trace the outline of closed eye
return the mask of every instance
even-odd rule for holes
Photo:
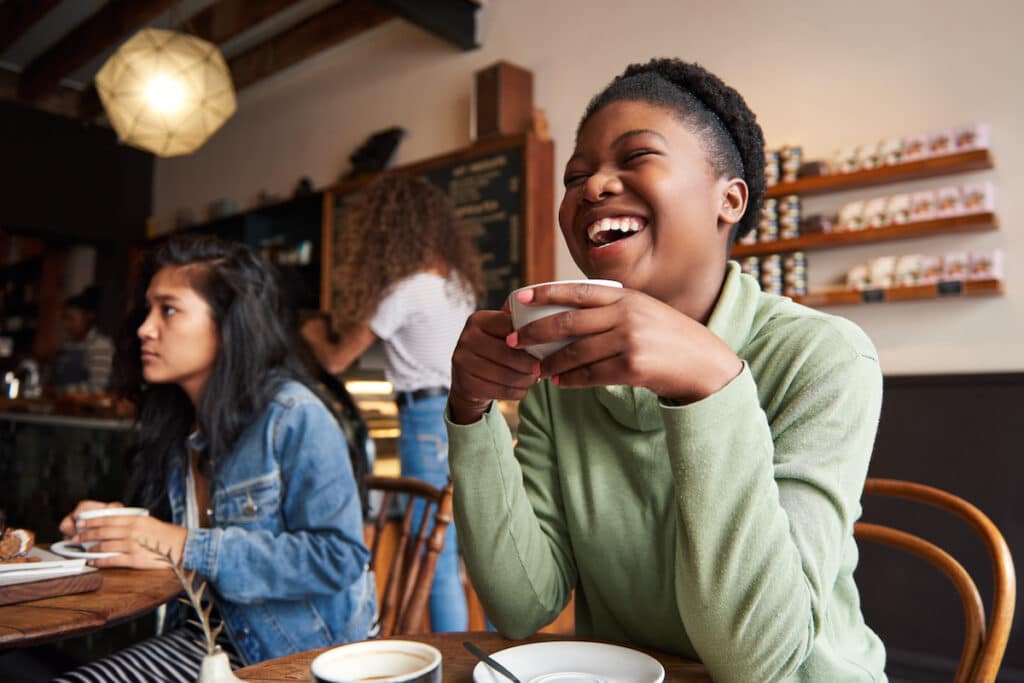
[[[648,155],[657,154],[654,150],[648,149],[639,149],[641,150],[636,150],[629,153],[625,156],[625,164],[642,158]]]
[[[580,173],[573,173],[565,176],[563,181],[565,188],[578,183],[585,180],[588,176],[588,174]]]

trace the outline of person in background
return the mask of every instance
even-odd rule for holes
[[[483,290],[480,259],[469,237],[462,230],[454,208],[444,192],[424,180],[402,175],[384,175],[367,186],[361,203],[341,236],[340,260],[333,275],[335,286],[341,293],[333,310],[333,326],[339,336],[333,341],[324,320],[315,318],[303,326],[302,333],[327,371],[342,373],[375,341],[382,341],[386,360],[386,377],[394,386],[401,430],[399,449],[402,476],[417,477],[440,489],[449,479],[447,440],[443,414],[450,383],[451,354],[460,333]],[[468,612],[460,575],[455,528],[450,526],[438,562],[429,600],[431,629],[435,631],[464,631],[468,624]],[[417,509],[414,528],[420,517]]]
[[[208,582],[218,621],[224,624],[222,644],[235,666],[374,636],[377,616],[375,584],[363,538],[365,462],[351,455],[337,421],[293,353],[295,339],[285,326],[276,274],[246,246],[209,238],[175,237],[160,247],[154,256],[143,304],[128,325],[137,332],[120,344],[118,362],[124,385],[138,395],[141,434],[129,498],[153,511],[152,516],[77,520],[79,512],[122,504],[82,501],[60,524],[61,533],[75,542],[98,542],[91,550],[119,555],[89,561],[97,567],[159,568],[167,566],[139,541],[163,551]],[[200,630],[179,607],[161,634],[67,674],[60,681],[128,681],[195,680],[205,651]]]
[[[765,189],[763,136],[755,116],[739,93],[699,65],[668,58],[630,66],[590,102],[577,129],[575,148],[566,164],[559,222],[568,250],[587,277],[619,280],[623,289],[569,283],[532,288],[516,294],[525,305],[568,305],[574,308],[514,329],[507,310],[473,313],[454,353],[449,428],[455,496],[454,513],[469,573],[490,619],[504,635],[521,639],[553,620],[575,594],[576,632],[584,637],[636,645],[702,661],[714,681],[884,681],[885,647],[863,620],[854,575],[858,554],[853,531],[880,413],[882,380],[878,356],[869,338],[853,323],[766,293],[728,257],[733,243],[757,225]],[[494,404],[495,399],[521,399],[517,445]],[[539,362],[522,349],[567,338],[575,340]]]
[[[58,393],[98,393],[107,391],[110,380],[114,347],[112,341],[94,326],[98,304],[98,289],[94,286],[90,286],[79,294],[66,300],[61,313],[61,321],[66,339],[55,356],[51,372],[51,382]]]

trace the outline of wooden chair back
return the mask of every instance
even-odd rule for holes
[[[864,490],[866,494],[895,497],[922,502],[950,512],[967,522],[982,538],[992,563],[994,580],[991,609],[986,625],[984,605],[974,581],[959,562],[939,547],[915,535],[883,525],[861,522],[855,524],[854,533],[857,540],[869,540],[904,549],[931,563],[953,582],[963,603],[965,620],[965,638],[954,683],[989,683],[995,681],[1007,644],[1014,613],[1016,583],[1014,566],[1007,543],[993,522],[977,508],[960,497],[933,487],[901,480],[868,478]]]
[[[427,632],[428,600],[439,554],[444,545],[446,532],[452,519],[452,483],[440,490],[418,479],[403,477],[386,477],[370,475],[366,479],[368,493],[381,492],[382,496],[374,518],[367,520],[366,541],[371,551],[370,563],[383,587],[379,594],[380,620],[380,636]],[[418,525],[413,529],[414,506],[417,501],[422,501],[423,511]],[[400,516],[391,515],[397,504],[401,512]]]

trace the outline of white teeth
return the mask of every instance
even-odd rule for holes
[[[643,228],[646,224],[643,220],[633,217],[616,217],[614,218],[605,218],[597,220],[588,227],[587,233],[590,240],[597,242],[596,238],[600,233],[608,231],[615,231],[624,233],[637,232]]]

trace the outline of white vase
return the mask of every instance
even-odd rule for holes
[[[237,682],[241,683],[241,679],[234,675],[231,668],[230,662],[226,653],[222,651],[219,651],[214,654],[205,656],[202,661],[197,683],[230,683]]]

